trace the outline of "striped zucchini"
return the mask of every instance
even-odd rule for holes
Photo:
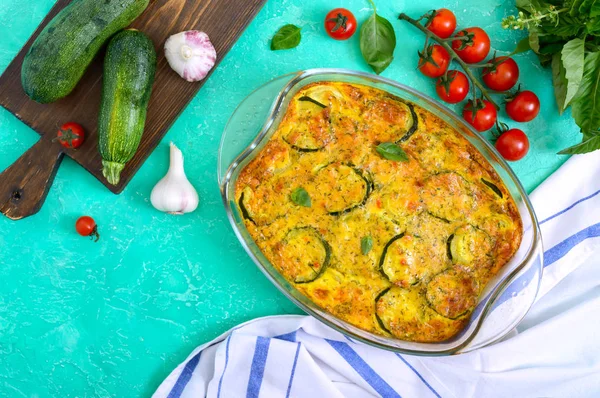
[[[109,43],[104,64],[104,72],[102,96],[98,127],[99,137],[99,149],[102,157],[103,171],[104,176],[110,184],[117,185],[120,180],[120,174],[126,164],[134,155],[140,143],[144,128],[147,110],[155,75],[156,65],[156,52],[152,42],[144,33],[134,30],[125,30],[116,35]]]
[[[127,26],[147,8],[150,0],[74,0],[53,18],[51,22],[44,28],[29,50],[23,62],[21,75],[22,85],[26,94],[32,99],[40,103],[49,103],[54,102],[70,94],[77,84],[93,59],[106,41],[117,32]]]

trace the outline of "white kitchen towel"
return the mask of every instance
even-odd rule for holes
[[[420,357],[389,352],[355,342],[309,316],[278,316],[262,318],[245,323],[194,350],[184,363],[178,366],[159,387],[154,396],[171,398],[204,397],[234,398],[241,397],[365,397],[372,396],[397,397],[600,397],[600,151],[588,155],[572,157],[531,195],[541,227],[545,250],[543,279],[537,302],[520,326],[509,337],[498,343],[466,354],[446,357]]]

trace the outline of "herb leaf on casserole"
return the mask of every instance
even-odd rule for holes
[[[385,143],[382,143],[377,146],[376,150],[383,158],[394,161],[405,162],[409,160],[408,156],[405,151],[396,144],[394,143],[389,142]]]
[[[311,204],[311,199],[308,193],[304,188],[300,187],[294,190],[291,194],[291,200],[296,204],[300,206],[307,207],[311,207],[312,203]]]
[[[288,24],[279,29],[279,31],[273,36],[271,43],[271,50],[275,51],[278,50],[292,49],[298,46],[301,40],[301,28],[292,24]]]
[[[367,255],[372,249],[373,245],[373,240],[371,236],[366,236],[361,239],[361,251],[363,255]]]

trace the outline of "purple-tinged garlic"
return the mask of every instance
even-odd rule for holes
[[[179,215],[192,212],[197,208],[199,201],[198,194],[185,175],[184,166],[184,161],[182,153],[172,142],[170,145],[170,166],[166,175],[156,184],[151,193],[151,203],[156,209],[170,214]]]
[[[215,49],[206,33],[200,31],[192,30],[179,33],[172,36],[165,42],[165,55],[170,66],[177,73],[184,79],[190,82],[195,82],[204,79],[215,63],[217,54]]]

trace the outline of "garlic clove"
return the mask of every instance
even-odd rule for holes
[[[165,55],[169,64],[174,71],[178,73],[181,77],[190,82],[195,82],[204,79],[215,64],[217,55],[215,49],[206,33],[200,31],[192,30],[179,33],[172,36],[165,42]]]
[[[150,199],[152,204],[156,209],[170,214],[179,215],[192,212],[197,208],[199,202],[199,198],[196,191],[185,175],[184,166],[184,161],[182,153],[172,142],[170,145],[170,165],[167,173],[156,185],[152,190]]]

